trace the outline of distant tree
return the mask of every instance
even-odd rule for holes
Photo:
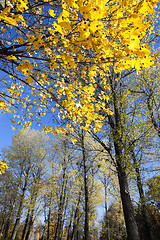
[[[147,181],[147,185],[148,189],[146,193],[147,197],[147,199],[150,203],[154,204],[160,211],[160,175],[156,175],[158,176],[155,176],[151,178]]]
[[[146,206],[148,215],[148,220],[152,228],[153,236],[153,237],[155,240],[159,240],[160,238],[160,230],[159,232],[160,226],[160,213],[156,206],[150,203],[149,202]],[[148,232],[146,228],[143,216],[141,209],[141,207],[137,207],[139,208],[135,208],[136,221],[137,221],[138,226],[141,239],[141,240],[145,240],[148,239]]]
[[[5,191],[2,193],[5,194],[7,201],[10,203],[7,210],[3,201],[3,208],[6,209],[5,211],[9,211],[9,213],[5,219],[5,213],[4,216],[5,226],[2,239],[7,239],[9,229],[11,232],[11,240],[15,239],[22,215],[23,215],[23,211],[26,205],[26,196],[31,193],[31,199],[29,208],[30,210],[30,222],[33,217],[32,212],[33,214],[38,192],[40,188],[40,180],[42,176],[44,161],[46,155],[48,138],[44,132],[34,131],[35,130],[26,129],[14,135],[12,141],[12,145],[2,151],[3,158],[7,161],[9,168],[4,175],[4,178],[2,178],[3,184],[6,188],[13,185],[12,189],[7,196]],[[5,174],[13,177],[6,180]],[[12,228],[10,222],[14,220],[14,225]]]
[[[113,204],[108,208],[107,215],[108,223],[106,226],[106,216],[104,216],[104,220],[102,222],[102,229],[100,235],[100,240],[126,240],[127,238],[125,226],[124,218],[121,204],[119,203],[115,203],[117,204]]]
[[[132,95],[136,95],[137,101],[141,104],[141,108],[143,108],[143,113],[145,113],[146,118],[151,125],[152,125],[155,130],[156,134],[160,137],[160,83],[159,85],[160,79],[160,63],[159,65],[160,54],[158,51],[156,54],[156,59],[155,66],[151,67],[148,69],[143,69],[137,74],[133,74],[135,75],[131,77],[132,86],[131,84],[130,90],[132,93]]]

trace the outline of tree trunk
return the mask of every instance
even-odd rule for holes
[[[29,238],[30,233],[33,225],[33,221],[34,209],[32,209],[29,222],[28,226],[28,230],[26,234],[25,240],[28,240]]]
[[[18,211],[16,221],[12,232],[11,239],[9,240],[14,240],[16,236],[18,226],[19,226],[20,219],[23,205],[24,197],[27,186],[28,180],[29,170],[31,169],[28,169],[26,173],[24,186],[22,192],[20,200],[20,203]]]
[[[4,235],[2,239],[5,239],[3,240],[7,239],[9,229],[10,225],[10,218],[8,219],[7,220],[5,227]]]
[[[79,240],[79,223],[80,217],[79,216],[79,212],[78,210],[77,221],[76,228],[77,232],[76,230],[76,235],[77,239],[75,240]]]
[[[4,227],[5,227],[5,218],[3,217],[2,223],[1,222],[0,233],[2,233],[4,235],[3,233],[4,233],[5,230],[4,230]],[[0,239],[2,239],[3,240],[3,236],[2,237],[0,237]],[[3,215],[2,215],[3,216]]]
[[[154,236],[153,234],[151,225],[148,219],[148,216],[146,204],[146,200],[144,194],[141,178],[139,167],[137,166],[137,162],[135,154],[133,148],[132,151],[132,155],[135,171],[136,171],[137,185],[139,193],[141,205],[141,210],[143,218],[144,224],[146,229],[147,235],[147,239],[150,240],[154,240]]]
[[[123,209],[126,227],[128,238],[128,240],[140,240],[138,229],[134,213],[133,207],[130,196],[128,184],[126,171],[125,168],[124,158],[125,158],[122,153],[122,143],[120,135],[119,137],[119,132],[116,128],[116,130],[113,135],[114,137],[114,143],[116,159],[117,168],[119,184],[120,188],[120,192]]]
[[[16,236],[17,230],[19,225],[20,219],[22,209],[22,205],[23,203],[21,200],[20,204],[17,217],[16,220],[12,233],[11,238],[11,240],[14,240]]]
[[[51,209],[51,203],[50,203],[48,216],[48,220],[47,233],[47,240],[49,240],[50,236],[50,223]]]
[[[8,214],[9,216],[5,225],[5,230],[4,234],[3,239],[6,240],[8,236],[8,232],[9,230],[12,217],[14,210],[15,204],[17,197],[18,196],[16,196],[13,203],[12,204],[10,210]]]
[[[84,240],[89,240],[89,194],[88,189],[87,174],[86,158],[85,150],[84,141],[84,131],[82,131],[82,152],[83,160],[84,176],[84,182],[85,198],[85,217],[84,232]]]
[[[108,213],[107,200],[108,200],[107,197],[108,199],[107,192],[108,184],[106,180],[106,175],[104,178],[104,182],[105,196],[105,220],[106,234],[107,239],[105,240],[109,240],[109,224]]]
[[[68,228],[67,235],[67,240],[70,240],[71,236],[71,228],[73,219],[74,209],[72,205],[72,210],[71,214],[70,221]]]
[[[57,228],[56,226],[55,240],[61,240],[61,238],[63,234],[63,226],[62,221],[64,206],[65,200],[65,196],[66,180],[66,161],[64,157],[63,168],[63,175],[62,180],[63,178],[62,188],[60,196],[59,208],[58,213]]]
[[[25,226],[24,226],[21,240],[24,240],[25,235],[28,223],[29,219],[29,217],[30,209],[28,209],[27,217],[26,218],[25,222]]]
[[[123,208],[124,215],[125,219],[126,227],[128,238],[128,240],[140,240],[138,230],[137,224],[135,218],[132,204],[128,187],[128,183],[126,173],[124,168],[119,160],[117,162],[118,177],[119,181],[120,191]]]
[[[77,203],[76,210],[74,215],[73,226],[71,238],[71,240],[73,240],[74,236],[74,234],[76,226],[76,221],[78,214],[78,210],[81,198],[82,191],[80,191],[79,194],[78,202]]]
[[[149,112],[150,118],[154,128],[156,131],[160,139],[160,119],[157,119],[157,122],[154,116],[153,109],[153,107],[151,103],[152,99],[151,101],[151,96],[149,96],[147,100],[147,104]]]
[[[125,168],[125,156],[123,153],[124,148],[123,145],[123,132],[124,132],[121,113],[122,113],[123,108],[122,110],[121,98],[122,98],[120,89],[118,88],[121,88],[121,83],[119,87],[117,80],[116,82],[115,77],[113,73],[113,75],[110,79],[112,93],[113,101],[114,113],[113,117],[109,115],[108,116],[109,123],[111,128],[113,137],[115,153],[116,164],[117,166],[118,178],[119,182],[121,199],[123,208],[124,215],[126,227],[128,238],[128,240],[140,240],[138,229],[136,221],[134,214],[133,206],[131,201],[128,184],[126,171]]]
[[[14,209],[16,202],[17,198],[17,194],[19,190],[22,178],[22,173],[23,173],[21,169],[19,180],[17,186],[16,190],[15,188],[15,193],[13,197],[12,196],[12,201],[14,201],[10,203],[10,210],[8,214],[7,215],[7,220],[5,225],[5,229],[4,231],[3,238],[1,239],[6,240],[8,236],[8,232],[9,230],[12,217],[14,210]]]

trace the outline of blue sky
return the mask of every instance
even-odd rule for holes
[[[14,132],[12,129],[11,124],[11,118],[13,117],[12,114],[6,113],[0,113],[0,134],[1,132],[0,139],[0,150],[5,147],[10,146],[12,143],[12,136],[18,132],[18,126],[17,128]],[[38,127],[33,121],[32,124],[31,128],[39,130],[41,130],[41,127]],[[16,128],[15,124],[14,127]],[[20,128],[22,128],[21,125]]]
[[[0,148],[1,148],[11,145],[12,139],[13,134],[14,136],[14,132],[11,127],[10,114],[4,113],[5,114],[0,114],[0,131],[1,135],[0,140]]]

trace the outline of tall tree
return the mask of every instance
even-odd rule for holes
[[[14,135],[13,138],[12,146],[3,150],[3,156],[7,161],[10,167],[9,171],[13,172],[15,184],[17,184],[14,191],[14,198],[8,201],[13,201],[11,209],[10,216],[8,216],[6,228],[5,233],[5,238],[7,238],[8,231],[9,227],[10,218],[12,218],[13,211],[15,211],[15,222],[12,231],[11,239],[15,239],[17,231],[22,215],[22,211],[24,207],[25,197],[26,199],[26,194],[29,190],[29,187],[32,180],[37,184],[35,181],[37,181],[39,175],[42,171],[42,166],[44,159],[46,155],[48,137],[42,132],[41,134],[40,132],[27,129],[20,132]],[[36,200],[36,194],[34,194],[34,203]],[[41,179],[39,178],[38,182]],[[7,196],[10,198],[11,196]]]

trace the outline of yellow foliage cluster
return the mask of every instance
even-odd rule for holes
[[[104,117],[104,113],[113,114],[108,105],[110,87],[106,80],[112,67],[114,74],[118,74],[122,71],[131,68],[141,69],[143,67],[150,67],[153,63],[153,59],[148,43],[144,40],[149,31],[153,31],[149,18],[155,11],[157,0],[130,0],[126,1],[118,0],[62,0],[61,10],[57,11],[53,1],[45,0],[49,7],[41,6],[36,5],[37,0],[32,7],[27,0],[22,0],[18,1],[12,1],[12,5],[7,6],[0,14],[0,21],[4,21],[1,30],[7,37],[6,27],[16,28],[18,35],[14,42],[19,46],[23,46],[23,52],[16,54],[16,48],[13,47],[14,51],[8,56],[4,56],[8,62],[17,65],[16,70],[24,76],[20,78],[16,76],[12,73],[11,78],[22,83],[20,84],[14,84],[14,88],[9,88],[12,100],[9,101],[10,106],[14,104],[13,98],[22,105],[23,109],[27,108],[29,120],[32,116],[32,106],[37,106],[37,120],[40,116],[44,116],[49,109],[53,113],[56,107],[59,112],[58,117],[64,119],[69,119],[73,125],[79,124],[81,128],[89,130],[91,125],[96,132],[101,128]],[[41,16],[40,20],[30,29],[29,25],[30,21],[25,18],[26,14],[30,14],[30,8],[35,16]],[[27,98],[21,99],[25,83],[30,87],[30,94],[35,96],[35,100]],[[43,69],[47,61],[47,66],[55,76],[55,82],[51,83],[48,79],[48,75]],[[7,108],[4,104],[8,104],[5,100],[1,100],[0,105],[1,109]],[[102,88],[100,90],[97,85],[97,79],[100,79]],[[50,126],[46,126],[45,130],[50,132],[54,129]],[[46,25],[46,17],[48,20],[48,25]],[[39,71],[34,70],[39,66]],[[68,76],[68,82],[64,79]],[[19,120],[20,125],[23,123]]]
[[[0,161],[0,174],[4,173],[6,171],[4,170],[8,168],[7,165],[6,161],[2,160],[4,161]]]
[[[112,115],[112,111],[108,108],[106,103],[109,99],[107,89],[109,90],[106,80],[106,72],[109,71],[111,66],[114,66],[114,73],[116,74],[124,70],[132,67],[138,70],[142,67],[150,67],[153,63],[153,59],[150,55],[150,49],[142,39],[146,36],[150,24],[146,21],[146,16],[153,13],[156,5],[156,1],[113,1],[91,0],[87,1],[77,0],[64,0],[62,3],[62,11],[49,30],[54,39],[57,31],[64,47],[64,51],[57,51],[56,57],[63,65],[63,67],[69,76],[69,71],[79,71],[82,80],[74,78],[68,85],[61,78],[57,80],[57,95],[59,99],[66,98],[62,102],[62,118],[71,118],[74,124],[80,123],[81,128],[89,129],[94,121],[94,131],[99,130],[102,125],[103,115],[99,113],[104,111]],[[96,80],[100,72],[101,78],[101,82],[105,90],[100,92],[99,101],[95,97],[95,92],[97,88]],[[54,19],[55,12],[50,10],[49,13]],[[54,72],[55,67],[51,63],[50,67]],[[77,68],[81,63],[82,71]],[[85,127],[83,125],[85,118]],[[49,53],[51,58],[52,53]],[[64,109],[66,110],[64,114]]]

